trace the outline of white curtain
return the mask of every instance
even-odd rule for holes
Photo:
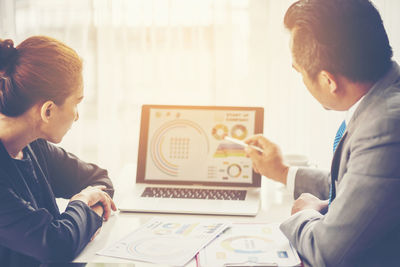
[[[14,39],[17,43],[32,35],[47,35],[60,39],[78,51],[84,61],[85,99],[80,108],[80,119],[65,138],[61,145],[84,159],[108,168],[113,176],[117,176],[124,165],[136,162],[140,116],[140,105],[148,103],[163,104],[219,105],[261,106],[265,108],[264,134],[282,147],[283,154],[294,153],[305,154],[320,167],[329,168],[332,155],[332,140],[343,117],[341,113],[325,111],[306,90],[299,75],[291,67],[291,58],[288,45],[289,36],[283,27],[283,15],[293,0],[57,0],[0,0],[8,3],[8,8],[15,11],[0,14],[7,14],[7,25],[1,20],[0,32],[3,37],[11,25],[15,25]],[[400,34],[396,28],[399,23],[400,2],[395,0],[375,0],[381,12],[397,59],[400,46]]]
[[[12,0],[0,0],[0,39],[11,39],[15,37],[16,33],[15,12],[15,2]]]

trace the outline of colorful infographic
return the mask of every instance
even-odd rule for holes
[[[129,235],[111,246],[99,252],[97,254],[114,257],[152,262],[152,263],[165,264],[176,266],[183,266],[196,255],[197,252],[227,228],[230,225],[221,221],[188,219],[170,220],[155,217]]]
[[[218,146],[214,154],[214,158],[218,158],[237,157],[245,157],[245,151],[243,146],[230,142],[221,142]]]
[[[149,131],[145,180],[152,180],[200,181],[213,182],[252,183],[252,176],[251,161],[246,156],[244,148],[240,145],[224,140],[224,136],[229,136],[242,140],[254,133],[255,111],[222,110],[176,109],[155,109],[150,111]]]
[[[218,140],[223,140],[226,135],[228,135],[228,127],[226,125],[220,124],[218,124],[213,127],[211,132],[213,137]]]
[[[185,164],[184,161],[194,160],[194,156],[198,160],[205,160],[209,150],[209,143],[205,132],[199,125],[192,121],[186,120],[178,120],[180,119],[170,121],[161,126],[154,134],[151,140],[151,157],[156,167],[162,172],[170,176],[178,176],[180,164]],[[191,151],[200,148],[201,151]],[[204,157],[199,159],[199,155]]]
[[[221,243],[221,247],[227,250],[235,253],[246,254],[255,254],[264,253],[271,249],[273,244],[273,241],[269,239],[264,237],[254,236],[248,236],[237,236],[225,239]]]
[[[300,264],[300,260],[296,252],[290,244],[286,237],[282,233],[279,228],[279,224],[269,224],[257,223],[253,224],[239,223],[235,223],[226,231],[200,252],[198,256],[198,266],[224,266],[228,264],[241,264],[245,266],[262,265],[269,265],[273,263],[279,266],[296,266]]]
[[[247,129],[244,125],[236,124],[238,125],[234,125],[231,130],[231,136],[234,138],[241,140],[245,139],[247,136]]]

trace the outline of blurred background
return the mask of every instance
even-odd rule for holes
[[[58,39],[75,49],[84,61],[85,99],[79,106],[80,118],[60,145],[87,161],[93,162],[109,169],[112,177],[119,176],[121,169],[128,164],[136,163],[141,105],[148,104],[225,105],[260,106],[265,108],[264,135],[280,145],[284,154],[294,153],[306,155],[320,167],[329,169],[331,160],[333,139],[344,115],[339,112],[326,111],[311,96],[302,83],[301,76],[292,69],[289,47],[289,35],[283,27],[283,15],[293,0],[0,0],[0,39],[11,38],[16,45],[31,35],[47,35]],[[400,0],[374,0],[383,18],[394,52],[394,59],[399,60],[400,34],[397,27],[400,23]]]

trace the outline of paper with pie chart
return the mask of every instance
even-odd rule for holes
[[[221,267],[228,264],[242,264],[243,266],[262,265],[268,265],[275,264],[278,266],[299,266],[300,260],[296,252],[287,239],[279,229],[279,224],[249,223],[233,223],[231,227],[206,247],[200,251],[197,257],[198,262],[198,266],[208,266]]]
[[[111,246],[97,253],[97,254],[107,256],[135,260],[144,261],[161,264],[166,264],[176,266],[183,266],[197,254],[197,252],[205,246],[218,235],[224,231],[230,224],[222,221],[214,220],[203,220],[189,219],[181,220],[155,217],[135,231],[123,239]]]
[[[147,151],[146,156],[146,169],[145,180],[203,181],[238,183],[252,183],[252,175],[251,160],[246,157],[244,148],[240,145],[224,140],[224,136],[230,136],[237,139],[242,140],[254,134],[255,125],[255,111],[243,110],[212,110],[180,109],[176,110],[164,109],[151,109],[150,114]]]

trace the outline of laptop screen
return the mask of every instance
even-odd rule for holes
[[[237,186],[260,186],[260,175],[253,172],[251,160],[246,157],[244,146],[224,140],[224,136],[229,136],[241,140],[258,133],[262,133],[263,123],[263,109],[247,107],[170,106],[146,105],[142,107],[141,128],[139,147],[137,182],[175,184],[191,184]]]

